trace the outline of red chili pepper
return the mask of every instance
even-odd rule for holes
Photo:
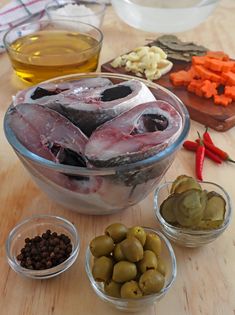
[[[200,142],[197,148],[196,155],[196,175],[198,179],[202,181],[203,180],[202,175],[204,161],[205,155],[205,147],[203,142],[199,133],[198,132]]]
[[[203,141],[207,141],[207,142],[212,144],[213,145],[214,145],[213,141],[208,131],[208,127],[206,127],[206,129],[203,135]]]
[[[206,141],[203,141],[204,144],[206,148],[218,156],[221,160],[226,161],[232,162],[235,163],[235,161],[230,158],[227,152],[224,151],[212,144]],[[199,143],[200,141],[201,140],[197,139],[196,142]]]
[[[198,147],[198,143],[191,141],[188,140],[184,142],[183,147],[188,150],[191,151],[196,152]],[[218,164],[221,164],[222,162],[222,161],[219,157],[209,150],[205,148],[205,156],[212,160],[213,161]]]

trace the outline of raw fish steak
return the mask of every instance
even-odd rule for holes
[[[182,119],[180,115],[172,105],[164,101],[158,100],[159,101],[145,103],[135,107],[125,112],[113,119],[107,122],[95,130],[91,136],[85,148],[85,155],[92,165],[99,167],[105,167],[126,164],[145,159],[155,154],[171,144],[178,136],[182,126]]]
[[[76,93],[81,92],[88,91],[88,90],[100,87],[106,87],[112,85],[112,83],[109,79],[103,78],[87,78],[85,79],[65,82],[59,83],[43,83],[29,88],[18,92],[13,100],[13,104],[16,105],[22,103],[34,103],[42,105],[49,104],[52,100],[56,101],[57,98],[52,98],[52,96],[55,96],[67,90],[74,90]]]
[[[79,92],[78,93],[72,89],[65,91],[58,95],[58,102],[64,115],[81,129],[86,135],[90,136],[93,131],[99,126],[105,122],[130,109],[144,102],[154,101],[155,97],[148,88],[148,87],[138,80],[131,80],[108,87],[92,89],[87,91]]]
[[[59,163],[63,164],[86,167],[86,160],[84,157],[85,146],[88,140],[86,136],[82,133],[80,129],[74,125],[66,118],[54,111],[43,106],[35,104],[19,104],[11,108],[7,118],[7,122],[17,138],[27,149],[43,158]],[[95,181],[92,186],[89,179],[90,178],[63,174],[43,167],[38,167],[38,170],[56,183],[71,190],[75,190],[82,193],[88,193],[95,189]]]

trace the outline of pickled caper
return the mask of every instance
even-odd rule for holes
[[[110,237],[106,235],[102,235],[93,239],[90,243],[90,250],[93,256],[98,257],[109,255],[112,251],[114,247],[114,243],[111,237]]]
[[[116,244],[116,245],[114,249],[113,255],[115,260],[118,261],[125,260],[125,257],[122,251],[121,247],[121,243],[120,243]]]
[[[164,276],[166,276],[166,265],[163,259],[162,258],[158,258],[157,270]]]
[[[127,237],[133,236],[135,237],[141,242],[142,246],[144,246],[146,239],[146,233],[144,229],[142,227],[138,226],[133,226],[135,227],[130,228],[127,233]]]

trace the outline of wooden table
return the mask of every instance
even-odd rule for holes
[[[96,235],[100,234],[109,223],[117,221],[124,222],[127,226],[138,225],[157,227],[153,212],[153,194],[139,204],[115,215],[97,217],[81,215],[65,209],[48,199],[34,184],[6,141],[1,127],[0,136],[0,177],[1,181],[0,202],[0,315],[89,315],[94,314],[98,315],[121,314],[97,298],[90,286],[84,270],[84,253],[90,239]],[[196,249],[181,248],[174,245],[178,266],[177,280],[167,296],[156,305],[140,314],[157,315],[235,315],[235,220],[233,219],[229,228],[221,237],[212,244]],[[39,281],[22,278],[11,269],[6,261],[5,242],[9,231],[21,220],[28,216],[40,213],[46,213],[60,215],[75,223],[81,236],[81,249],[79,257],[74,265],[62,275],[50,280]],[[235,4],[234,0],[223,0],[208,21],[192,31],[181,33],[179,37],[185,40],[192,40],[207,46],[215,50],[223,50],[235,58]],[[159,34],[150,34],[132,29],[120,21],[109,7],[103,26],[104,42],[100,64],[139,45],[144,44],[146,39],[153,39]],[[20,88],[18,81],[14,78],[7,54],[1,54],[0,59],[0,117],[1,121],[14,93]],[[232,200],[235,200],[234,180],[235,172],[235,165],[227,163],[218,167],[213,162],[206,160],[204,174],[205,180],[215,181],[227,190]],[[192,153],[181,150],[163,180],[171,180],[181,174],[194,175],[194,159]],[[223,133],[211,131],[213,139],[235,159],[235,128]],[[204,127],[192,121],[189,138],[195,138],[197,130],[203,133]]]

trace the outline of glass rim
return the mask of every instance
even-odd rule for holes
[[[25,23],[23,22],[13,27],[6,32],[3,37],[3,43],[7,51],[16,53],[19,55],[23,56],[27,56],[28,54],[23,53],[19,52],[16,52],[16,50],[11,48],[11,44],[20,38],[19,36],[13,41],[10,43],[8,43],[7,38],[11,33],[23,27],[29,27],[33,25],[40,24],[52,24],[57,22],[58,23],[64,23],[68,25],[70,25],[66,23],[74,23],[86,26],[88,26],[93,30],[97,31],[99,35],[99,40],[95,39],[97,40],[97,42],[96,46],[86,49],[82,51],[78,54],[79,53],[71,53],[72,56],[73,54],[77,56],[84,53],[85,52],[91,51],[96,49],[102,44],[104,36],[101,30],[97,27],[91,24],[74,20],[72,19],[61,19],[57,18],[59,19],[38,20]],[[61,54],[54,54],[49,56],[52,56],[50,57],[57,56],[61,56]],[[33,31],[31,34],[33,34],[36,32],[41,32],[40,28],[38,31]],[[82,34],[86,34],[86,32],[81,32]],[[29,34],[28,34],[23,36],[22,37],[28,36]]]
[[[36,215],[26,218],[18,223],[10,232],[6,240],[5,245],[6,252],[9,263],[14,270],[28,277],[41,279],[44,278],[49,278],[62,272],[69,268],[76,259],[79,253],[80,249],[80,237],[77,229],[74,224],[73,224],[68,220],[62,217],[56,215],[44,214]],[[46,223],[50,223],[50,220],[56,220],[62,223],[70,230],[73,235],[75,239],[74,246],[72,251],[69,257],[64,261],[58,265],[51,268],[40,270],[33,270],[22,267],[20,264],[17,264],[10,253],[11,243],[14,238],[20,230],[24,225],[38,219],[47,220]]]
[[[167,280],[167,285],[163,287],[159,293],[156,293],[144,296],[138,299],[123,298],[119,298],[110,296],[107,294],[101,289],[99,287],[97,283],[94,279],[91,271],[90,264],[90,260],[91,254],[89,246],[87,247],[85,255],[85,267],[86,273],[91,285],[100,297],[106,300],[111,300],[114,302],[122,302],[141,303],[145,301],[152,300],[153,298],[158,299],[165,295],[172,286],[176,278],[177,274],[177,266],[176,257],[172,246],[170,242],[163,233],[155,229],[143,226],[143,227],[146,231],[154,233],[158,235],[165,244],[169,254],[171,260],[172,270],[171,274],[168,281]]]
[[[211,0],[210,3],[206,3],[202,0],[201,1],[201,3],[199,3],[199,6],[194,6],[188,7],[184,6],[179,8],[174,7],[172,8],[158,8],[156,9],[164,11],[171,10],[177,10],[179,11],[183,9],[192,8],[198,8],[208,6],[209,4],[216,3],[219,1],[217,0]],[[121,1],[126,3],[130,5],[133,5],[133,0],[118,0],[116,1]],[[150,7],[140,4],[142,5],[139,5],[137,4],[138,6],[146,8],[150,8],[154,9],[155,7],[152,6]]]
[[[232,212],[231,200],[229,195],[225,189],[221,186],[220,185],[213,182],[207,181],[197,181],[198,183],[205,184],[213,185],[220,189],[224,194],[226,196],[227,208],[227,214],[223,223],[219,228],[216,228],[208,230],[194,230],[180,227],[176,227],[170,224],[166,221],[164,219],[161,215],[160,212],[160,208],[158,205],[158,196],[160,191],[169,185],[170,185],[174,182],[173,181],[169,181],[164,183],[157,188],[154,193],[154,213],[156,218],[162,226],[176,231],[182,234],[194,236],[201,235],[210,235],[213,233],[219,233],[225,230],[229,224],[231,220]]]
[[[40,166],[43,166],[50,169],[61,172],[65,172],[69,174],[81,174],[85,176],[95,175],[112,175],[118,173],[118,172],[129,171],[136,169],[153,165],[155,163],[160,161],[169,156],[178,149],[189,132],[190,124],[190,116],[184,104],[177,96],[167,89],[155,83],[147,81],[148,80],[137,78],[142,82],[151,88],[159,89],[163,91],[173,98],[180,106],[182,111],[181,116],[183,115],[184,123],[181,132],[176,140],[168,147],[152,156],[140,161],[113,167],[91,168],[86,168],[75,166],[60,164],[50,161],[35,154],[30,151],[24,146],[20,142],[16,137],[14,133],[8,125],[7,122],[7,115],[13,105],[11,104],[8,108],[4,116],[4,132],[7,139],[10,144],[19,154]],[[102,72],[95,72],[93,73],[85,73],[75,74],[58,77],[45,81],[41,82],[41,84],[46,83],[50,83],[66,79],[71,80],[78,78],[80,79],[90,77],[97,77],[95,76],[129,80],[136,79],[135,77],[127,75]]]
[[[104,13],[106,9],[106,5],[105,3],[101,3],[95,0],[91,1],[93,2],[81,1],[77,2],[74,0],[65,0],[64,3],[59,3],[61,2],[55,3],[54,1],[50,1],[46,4],[45,9],[46,13],[50,16],[50,13],[49,13],[51,9],[50,8],[54,7],[54,8],[58,7],[58,8],[66,6],[68,4],[74,4],[79,5],[80,3],[83,4],[91,5],[93,4],[97,5],[101,7],[99,11],[93,13],[95,14],[93,15],[99,15]],[[71,16],[71,18],[82,17],[86,17],[91,16],[94,14],[86,14],[82,15],[75,15]],[[63,16],[64,17],[67,15],[59,14],[57,15],[61,17]],[[53,19],[54,21],[54,18]]]

